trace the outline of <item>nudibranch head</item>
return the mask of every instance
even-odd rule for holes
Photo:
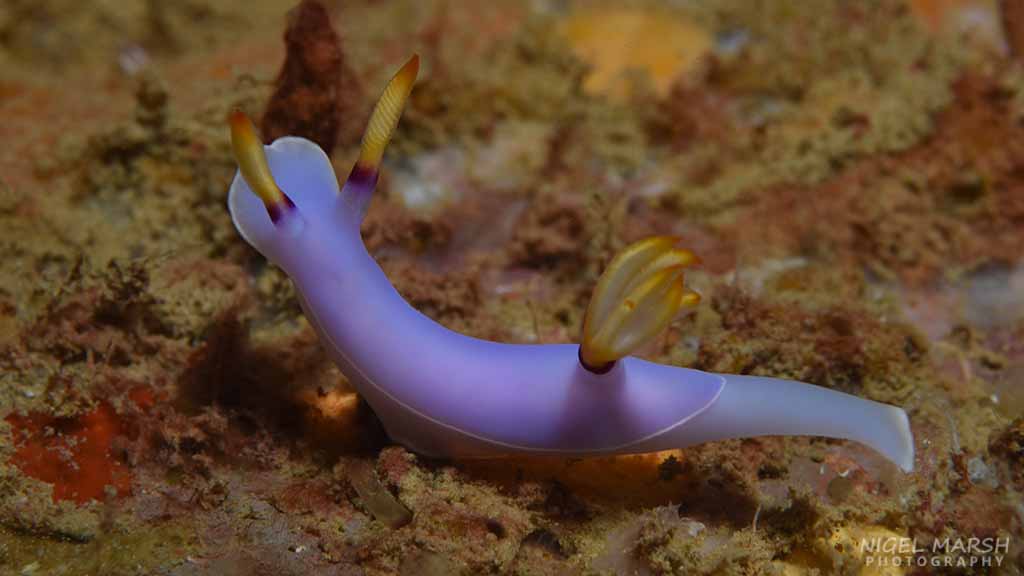
[[[628,355],[648,342],[664,329],[682,308],[695,306],[700,300],[699,295],[685,287],[683,269],[700,261],[691,251],[674,247],[679,239],[669,236],[659,236],[646,239],[630,245],[613,258],[597,283],[586,313],[580,350],[580,359],[584,366],[593,371],[606,370],[617,360]]]
[[[396,127],[417,75],[420,60],[414,55],[390,81],[373,111],[363,138],[359,159],[344,186],[340,191],[331,161],[320,147],[305,138],[285,136],[266,146],[262,144],[251,121],[239,110],[229,116],[232,148],[239,167],[230,189],[228,204],[236,228],[251,245],[276,263],[283,252],[294,247],[298,235],[311,228],[357,230],[375,185],[384,151]]]

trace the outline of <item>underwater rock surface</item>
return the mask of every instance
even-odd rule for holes
[[[1024,245],[1024,85],[1019,6],[992,0],[933,1],[636,3],[625,9],[587,2],[276,2],[11,0],[0,9],[0,279],[0,574],[805,574],[1020,573],[1024,532],[1024,321],[1020,246]],[[641,353],[646,359],[702,369],[798,379],[905,407],[917,440],[916,471],[906,476],[865,447],[817,438],[756,438],[621,458],[438,461],[396,447],[321,348],[286,278],[236,236],[224,199],[235,168],[224,118],[236,106],[263,120],[264,136],[301,130],[334,146],[332,161],[341,176],[351,167],[368,110],[367,87],[380,86],[411,51],[424,64],[362,229],[366,245],[413,306],[452,329],[505,343],[577,342],[589,292],[608,259],[625,244],[653,234],[675,234],[704,264],[687,277],[704,301]],[[932,543],[969,538],[1008,545],[934,552]],[[909,567],[899,545],[913,541]],[[648,42],[670,30],[673,43]]]

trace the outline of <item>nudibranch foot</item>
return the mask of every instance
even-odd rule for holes
[[[854,441],[869,446],[907,472],[913,470],[915,450],[912,432],[906,412],[900,408],[822,387],[784,379],[726,374],[722,393],[713,405],[686,424],[685,439],[692,444],[703,441],[760,436],[820,436]]]
[[[717,374],[659,364],[628,356],[666,327],[680,308],[696,305],[701,297],[685,287],[683,269],[698,262],[693,253],[676,247],[676,237],[657,237],[634,243],[613,259],[598,282],[584,320],[582,344],[512,345],[472,338],[447,329],[408,305],[361,242],[358,227],[377,178],[381,159],[415,79],[418,61],[414,56],[390,82],[371,117],[358,163],[340,191],[329,159],[317,145],[300,138],[285,137],[263,147],[245,116],[232,116],[232,141],[240,169],[231,186],[228,204],[235,224],[245,240],[285,271],[294,283],[300,304],[336,364],[375,411],[393,438],[415,450],[435,456],[491,457],[514,453],[578,456],[637,453],[683,447],[712,440],[762,435],[811,435],[854,440],[873,448],[908,472],[913,467],[914,443],[906,413],[901,409],[809,384],[771,378]]]

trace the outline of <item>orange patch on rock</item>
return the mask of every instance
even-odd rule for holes
[[[122,422],[111,406],[104,403],[91,412],[74,417],[61,418],[37,413],[26,416],[10,415],[5,419],[12,427],[16,450],[10,462],[26,475],[53,485],[53,502],[68,500],[81,504],[93,499],[103,500],[106,485],[112,486],[118,496],[126,496],[130,488],[130,473],[125,465],[111,455],[112,440],[121,434]]]
[[[709,32],[678,14],[651,9],[614,7],[575,10],[563,23],[561,31],[578,57],[591,67],[583,88],[591,94],[606,94],[614,98],[626,99],[631,95],[626,73],[632,70],[647,74],[657,94],[662,97],[667,96],[675,80],[696,68],[711,48],[713,38]]]

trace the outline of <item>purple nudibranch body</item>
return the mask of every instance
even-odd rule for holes
[[[914,445],[907,415],[902,409],[814,385],[774,378],[720,374],[663,365],[628,356],[617,361],[608,373],[596,374],[581,365],[579,346],[571,344],[533,345],[502,344],[469,337],[445,328],[407,304],[363,245],[359,228],[376,176],[376,166],[358,168],[341,191],[327,155],[313,141],[287,136],[264,148],[269,171],[288,205],[269,217],[267,200],[251,189],[244,167],[236,176],[230,189],[228,205],[236,228],[252,246],[284,270],[294,282],[303,310],[335,362],[376,413],[392,438],[412,450],[429,456],[486,457],[513,454],[603,455],[637,453],[679,448],[714,440],[765,435],[810,435],[852,440],[869,446],[908,472],[914,467]]]

